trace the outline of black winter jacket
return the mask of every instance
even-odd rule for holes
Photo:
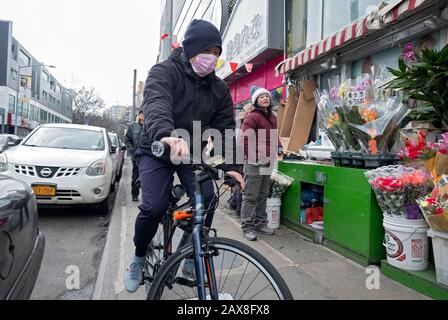
[[[127,148],[128,152],[128,154],[133,158],[131,159],[135,160],[135,152],[137,151],[143,130],[143,126],[136,122],[133,122],[128,128],[125,138],[125,144]]]
[[[197,77],[184,53],[182,48],[174,51],[168,60],[154,66],[149,73],[145,86],[143,107],[145,115],[144,133],[141,138],[140,151],[152,156],[151,149],[152,143],[166,137],[170,137],[175,129],[184,129],[190,134],[191,142],[202,140],[202,133],[206,130],[211,128],[219,130],[222,134],[223,140],[225,130],[235,130],[235,123],[232,97],[226,83],[214,74],[201,79]],[[202,125],[201,138],[199,135],[193,136],[193,121],[201,121]],[[232,166],[233,160],[226,159],[228,166],[223,167],[224,170],[235,170],[236,166]],[[207,142],[201,141],[201,151],[205,148]],[[223,152],[226,146],[223,141]],[[193,145],[189,145],[193,153]]]

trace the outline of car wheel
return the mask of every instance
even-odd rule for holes
[[[111,185],[110,190],[110,192],[115,192],[116,190],[116,184],[117,180],[114,180]]]
[[[100,204],[97,208],[97,211],[99,215],[108,215],[110,210],[109,200],[110,196],[108,195]]]

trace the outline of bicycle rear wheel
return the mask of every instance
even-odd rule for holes
[[[255,250],[242,243],[230,239],[218,238],[212,238],[208,240],[209,252],[215,252],[212,256],[214,267],[214,272],[220,300],[292,300],[293,296],[280,274],[270,262]],[[183,271],[186,259],[190,259],[194,256],[193,247],[189,245],[181,249],[168,260],[159,271],[150,289],[147,300],[198,300],[197,284],[193,276],[185,275]],[[208,300],[211,294],[207,289]]]

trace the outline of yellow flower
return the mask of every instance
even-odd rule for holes
[[[420,206],[424,208],[428,208],[429,207],[429,203],[426,201],[422,201],[421,203],[420,201]]]

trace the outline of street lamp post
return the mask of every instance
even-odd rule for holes
[[[21,77],[20,70],[24,68],[43,67],[54,68],[56,67],[51,65],[37,64],[39,65],[25,66],[19,66],[18,69],[16,93],[15,110],[14,114],[15,114],[14,134],[17,135],[18,133],[18,107],[19,97],[20,87]]]

